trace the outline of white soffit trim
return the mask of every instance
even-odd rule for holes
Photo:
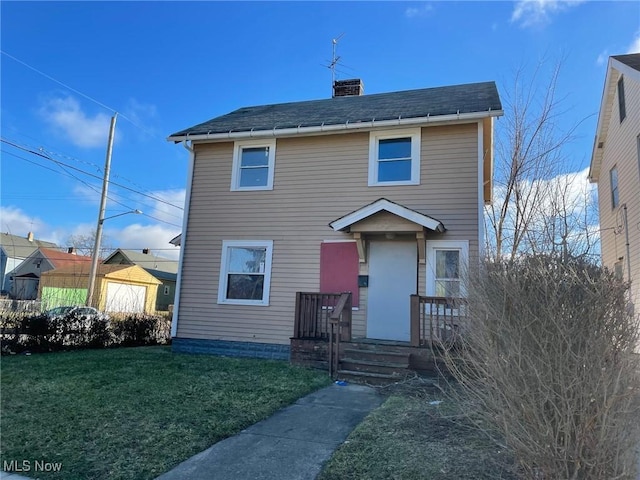
[[[283,128],[279,129],[275,127],[269,130],[257,130],[219,133],[172,136],[167,137],[167,141],[180,142],[186,140],[194,141],[223,140],[246,138],[261,138],[334,133],[355,130],[361,130],[377,128],[388,128],[400,126],[436,124],[452,122],[475,121],[479,119],[490,117],[498,117],[503,115],[503,110],[490,110],[490,111],[422,117],[363,122],[359,122],[330,125],[324,125],[304,127]]]
[[[425,215],[383,198],[376,201],[330,223],[329,226],[335,231],[341,231],[355,223],[379,212],[384,210],[429,229],[440,232],[445,232],[445,227],[441,222],[431,217]]]

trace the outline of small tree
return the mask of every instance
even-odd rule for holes
[[[589,191],[584,184],[576,193],[577,180],[574,175],[565,174],[571,163],[566,150],[574,138],[574,133],[581,121],[566,126],[562,119],[565,114],[565,98],[559,96],[557,90],[562,61],[558,61],[545,75],[546,61],[541,61],[530,76],[522,67],[515,74],[511,85],[502,93],[505,115],[496,124],[494,190],[494,202],[485,209],[485,217],[487,236],[487,251],[493,259],[514,259],[524,252],[531,253],[540,252],[543,248],[547,254],[563,246],[568,250],[575,250],[573,239],[586,231],[582,221],[587,213],[587,220],[597,224],[594,205],[589,195],[580,195],[581,190]],[[592,234],[586,243],[583,237],[577,242],[582,249],[591,247],[596,241]],[[541,238],[549,240],[541,243]]]
[[[92,256],[95,243],[95,239],[96,233],[94,229],[88,235],[82,234],[70,235],[67,239],[67,244],[75,249],[78,255]],[[111,248],[109,239],[103,235],[101,243],[102,245],[99,255],[99,259],[103,259],[107,257],[110,252],[114,250],[112,246]]]
[[[521,258],[514,261],[487,264],[485,271],[469,280],[469,319],[458,350],[445,350],[445,361],[449,370],[458,381],[464,396],[476,406],[480,425],[489,433],[498,433],[513,451],[525,479],[637,479],[637,449],[640,439],[640,360],[634,352],[639,340],[639,319],[629,315],[625,299],[626,286],[604,270],[580,259],[541,255]]]

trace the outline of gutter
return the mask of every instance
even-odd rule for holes
[[[197,134],[193,135],[189,134],[177,136],[169,136],[167,140],[177,143],[189,140],[194,141],[219,140],[257,138],[304,135],[343,132],[351,130],[362,130],[366,129],[396,127],[412,125],[468,121],[476,121],[484,118],[502,116],[504,112],[500,110],[490,110],[485,112],[478,112],[462,114],[458,113],[431,117],[431,116],[377,121],[359,122],[330,125],[324,125],[304,127],[294,127],[278,129],[275,127],[270,130],[256,130],[232,132]]]

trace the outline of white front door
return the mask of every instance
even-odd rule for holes
[[[397,241],[372,241],[369,245],[369,280],[367,310],[367,338],[406,341],[410,341],[410,294],[417,294],[417,247],[415,241]]]

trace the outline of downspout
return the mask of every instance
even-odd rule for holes
[[[176,337],[178,324],[180,302],[184,255],[186,243],[191,192],[193,180],[193,176],[195,157],[194,149],[188,144],[186,139],[181,142],[183,146],[189,153],[189,162],[188,169],[187,186],[185,194],[185,202],[184,206],[179,261],[178,273],[176,283],[175,297],[171,328],[171,338]]]
[[[632,280],[631,271],[630,244],[629,237],[629,232],[627,207],[626,203],[622,205],[624,216],[624,220],[625,242],[625,250],[627,265],[627,275],[629,286],[628,291],[629,299],[628,306],[628,310],[632,316],[634,313],[634,308],[632,292],[631,285]]]

